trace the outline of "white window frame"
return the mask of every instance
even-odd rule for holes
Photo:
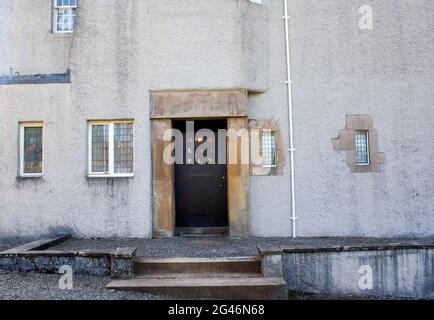
[[[134,120],[123,120],[93,121],[93,120],[88,122],[88,177],[93,178],[99,178],[104,177],[111,178],[134,177],[135,173],[135,124]],[[131,123],[133,126],[133,173],[114,173],[114,125],[120,123]],[[108,166],[109,170],[106,172],[92,172],[92,127],[95,125],[107,125],[109,129],[109,145]]]
[[[58,30],[57,27],[58,27],[57,24],[58,10],[56,9],[76,9],[76,13],[77,12],[78,6],[78,1],[80,0],[77,0],[76,5],[77,6],[57,6],[57,0],[53,0],[53,32],[59,34],[69,34],[74,33],[76,25],[75,24],[73,30]]]
[[[262,130],[261,133],[261,152],[263,156],[264,145],[263,144],[263,134],[266,132],[271,134],[271,136],[274,136],[274,140],[275,144],[274,147],[275,159],[275,163],[273,164],[263,164],[262,167],[265,168],[276,168],[278,159],[277,158],[277,135],[276,131],[270,130]]]
[[[20,160],[19,164],[20,170],[19,169],[20,177],[42,177],[44,174],[44,158],[45,160],[44,152],[45,148],[44,147],[44,122],[21,122],[20,125],[20,150],[19,154]],[[25,128],[30,128],[33,127],[41,127],[42,129],[42,169],[41,173],[25,173],[24,170],[24,161],[25,145],[24,147],[25,141]]]
[[[356,131],[356,135],[358,130],[359,131],[365,132],[366,136],[366,146],[367,158],[367,162],[365,163],[358,163],[357,160],[357,144],[356,147],[356,165],[359,166],[369,166],[370,164],[370,149],[369,134],[369,130],[361,129],[357,129]]]

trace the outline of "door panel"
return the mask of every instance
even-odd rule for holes
[[[176,228],[182,228],[193,227],[197,228],[212,227],[228,227],[227,195],[227,183],[226,172],[227,168],[225,164],[200,164],[196,162],[193,164],[186,164],[186,147],[184,142],[184,164],[175,164],[175,197],[176,219]],[[203,128],[207,128],[215,132],[215,137],[217,137],[217,129],[226,129],[226,121],[195,121],[195,132]],[[174,127],[183,130],[184,140],[185,143],[185,122],[174,124]],[[218,159],[218,145],[215,149],[216,157],[214,158]],[[195,152],[200,143],[196,141],[194,151]],[[217,143],[218,139],[214,139]]]

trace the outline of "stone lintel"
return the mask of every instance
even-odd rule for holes
[[[213,118],[248,117],[248,109],[247,98],[248,92],[244,89],[229,89],[227,90],[191,90],[181,91],[177,90],[171,91],[151,91],[151,97],[152,101],[151,106],[151,119],[192,119]]]

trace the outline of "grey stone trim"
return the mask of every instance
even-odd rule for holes
[[[306,243],[301,246],[274,248],[258,248],[259,253],[261,256],[274,255],[282,253],[306,253],[329,252],[344,252],[367,251],[375,251],[398,250],[411,249],[415,250],[428,249],[434,249],[434,242],[429,242],[422,240],[420,242],[414,241],[407,241],[403,240],[396,242],[380,242],[377,244],[374,243],[366,244],[326,245],[328,244],[322,245],[312,244]]]
[[[24,75],[0,75],[0,85],[6,85],[27,84],[39,84],[62,83],[71,83],[71,73],[69,68],[66,73],[58,74],[46,74]]]
[[[9,254],[15,254],[24,253],[28,251],[44,250],[57,245],[69,239],[71,235],[64,235],[53,238],[40,240],[31,242],[11,249],[0,253],[0,255]]]
[[[283,251],[277,248],[273,249],[269,249],[265,250],[259,247],[257,247],[259,257],[261,261],[261,270],[262,274],[266,277],[283,277],[283,272],[282,257]]]
[[[75,274],[102,275],[110,275],[117,278],[130,278],[133,273],[134,259],[136,255],[136,248],[118,248],[114,250],[74,250],[70,251],[48,250],[44,250],[62,242],[70,238],[70,235],[45,240],[35,241],[0,253],[0,269],[8,271],[12,271],[27,272],[32,271],[37,272],[56,273],[62,265],[66,265],[71,266]]]

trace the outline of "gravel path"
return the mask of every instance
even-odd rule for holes
[[[105,285],[110,281],[110,277],[104,277],[82,276],[77,275],[73,277],[73,290],[61,290],[58,286],[60,275],[53,274],[21,273],[5,272],[0,270],[0,300],[159,300],[163,299],[172,301],[172,297],[154,295],[145,293],[133,292],[115,291],[106,289]]]
[[[257,247],[266,248],[295,247],[309,247],[347,245],[378,245],[404,242],[421,243],[434,243],[434,238],[420,239],[389,239],[367,238],[301,238],[297,239],[287,238],[253,238],[243,239],[224,237],[175,237],[177,238],[157,239],[104,239],[82,240],[71,239],[57,246],[49,249],[58,250],[104,249],[115,249],[121,247],[133,247],[137,248],[137,255],[145,257],[210,257],[233,256],[253,256],[257,254]]]

